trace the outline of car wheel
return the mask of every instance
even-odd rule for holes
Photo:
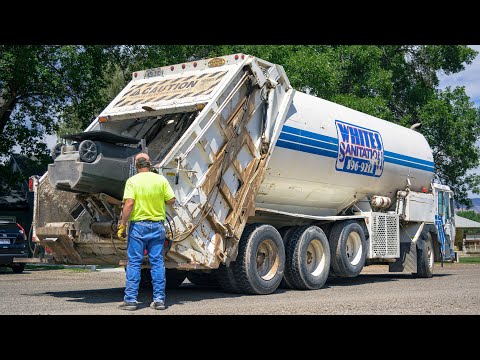
[[[12,264],[12,269],[14,273],[18,274],[23,272],[25,267],[25,264],[14,264],[13,266]]]

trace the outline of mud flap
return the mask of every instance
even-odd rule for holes
[[[417,248],[416,244],[412,242],[408,243],[404,242],[400,242],[400,257],[393,263],[389,264],[389,272],[404,272],[417,273]]]

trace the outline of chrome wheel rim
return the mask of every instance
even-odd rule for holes
[[[279,264],[278,247],[272,239],[265,239],[259,244],[256,254],[256,267],[258,275],[264,280],[268,281],[272,279],[276,274],[278,270]]]
[[[325,267],[326,262],[325,257],[324,248],[320,240],[314,238],[308,245],[306,253],[306,263],[307,269],[310,274],[314,276],[319,276],[323,271]]]
[[[362,255],[362,243],[360,235],[356,232],[352,231],[349,235],[346,242],[346,254],[347,258],[351,265],[356,266],[360,262]]]

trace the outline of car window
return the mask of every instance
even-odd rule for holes
[[[19,230],[18,226],[14,223],[0,223],[0,231],[3,230],[5,230],[7,232],[17,231]]]

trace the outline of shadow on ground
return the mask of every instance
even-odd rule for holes
[[[166,306],[179,305],[187,303],[212,299],[236,298],[250,295],[227,293],[216,287],[198,286],[185,281],[178,289],[167,289]],[[56,291],[48,292],[38,295],[47,295],[60,298],[68,298],[66,301],[94,304],[113,303],[119,303],[123,300],[124,292],[124,287],[116,287],[118,288],[63,291]],[[371,283],[377,283],[404,280],[419,280],[410,274],[400,274],[387,273],[385,274],[368,274],[360,275],[355,278],[329,278],[327,282],[322,289],[340,286],[353,286]],[[152,289],[146,288],[140,289],[138,299],[140,308],[148,307],[152,299]],[[298,290],[284,289],[279,288],[272,294],[266,296],[276,296],[274,295]],[[452,274],[436,274],[435,277],[440,277],[449,276]]]
[[[184,283],[177,289],[167,289],[166,294],[166,305],[169,306],[211,299],[234,298],[248,295],[227,293],[218,288],[197,286],[190,283]],[[116,288],[65,291],[55,291],[47,292],[38,295],[47,295],[62,298],[68,298],[66,301],[96,304],[109,303],[119,303],[123,301],[124,291],[124,287]],[[146,288],[141,288],[138,296],[139,308],[148,307],[152,299],[152,289]]]
[[[404,273],[386,273],[384,274],[361,274],[354,278],[331,277],[327,280],[326,287],[333,286],[353,286],[371,283],[375,283],[395,281],[404,280],[420,280],[412,274]],[[444,273],[440,274],[434,274],[434,277],[443,277],[452,275],[453,274]]]

